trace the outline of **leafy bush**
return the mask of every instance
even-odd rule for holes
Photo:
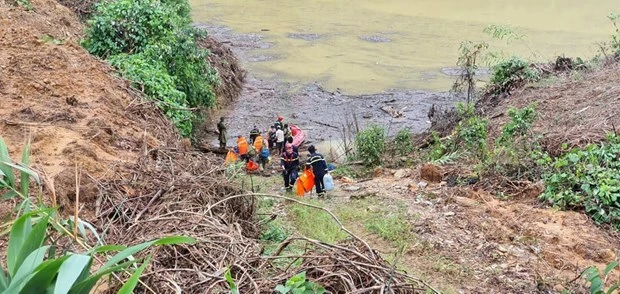
[[[410,134],[408,129],[401,129],[397,134],[394,139],[392,143],[394,150],[398,155],[403,156],[408,154],[412,152],[414,148]]]
[[[87,22],[88,25],[85,32],[86,37],[83,42],[83,46],[92,54],[105,58],[121,53],[136,53],[142,51],[147,44],[157,42],[174,33],[175,28],[187,21],[180,17],[174,7],[164,4],[157,0],[121,0],[117,1],[104,1],[99,3],[93,18]]]
[[[620,280],[613,284],[607,289],[605,289],[605,282],[614,268],[618,267],[619,263],[615,261],[608,264],[602,273],[602,275],[597,267],[593,266],[586,269],[582,274],[582,278],[586,278],[586,281],[590,283],[590,294],[609,294],[618,293],[614,291],[620,290]]]
[[[500,62],[492,67],[492,72],[490,82],[496,86],[500,92],[507,91],[522,84],[522,83],[536,81],[539,79],[539,74],[534,69],[530,68],[529,63],[522,59],[513,56],[513,57],[500,61]]]
[[[380,164],[382,155],[385,150],[386,144],[386,138],[384,129],[376,125],[372,125],[356,134],[355,145],[358,158],[363,161],[365,165],[372,166]]]
[[[572,209],[585,208],[586,212],[598,223],[609,223],[620,230],[620,136],[609,134],[606,142],[596,145],[592,144],[582,149],[574,149],[553,161],[551,169],[544,177],[546,190],[540,197],[558,207]]]
[[[110,58],[110,63],[121,71],[124,77],[132,81],[134,87],[140,89],[151,98],[166,115],[175,125],[183,136],[189,136],[192,131],[192,121],[194,114],[188,110],[188,106],[186,100],[186,94],[178,90],[176,86],[176,79],[168,74],[164,66],[161,62],[155,62],[144,57],[143,53],[131,55],[123,54],[115,55]]]
[[[456,146],[460,143],[464,143],[466,150],[471,153],[477,156],[480,160],[484,160],[486,157],[488,152],[487,147],[487,136],[488,120],[482,118],[476,115],[474,105],[471,103],[457,103],[457,112],[461,119],[455,130],[456,137],[451,151],[456,151]]]
[[[544,155],[541,150],[538,138],[531,133],[531,127],[538,116],[534,103],[521,109],[511,107],[508,111],[508,116],[512,119],[502,127],[502,131],[500,135],[496,140],[491,162],[493,169],[489,171],[498,173],[508,177],[516,179],[539,180],[542,175],[542,167],[547,164],[546,161],[540,161]]]
[[[131,80],[153,100],[176,125],[183,136],[190,136],[193,129],[193,121],[197,121],[196,116],[191,112],[199,107],[211,107],[215,105],[216,99],[214,88],[219,82],[217,73],[207,62],[209,51],[198,47],[196,39],[206,36],[205,32],[190,26],[189,6],[186,0],[170,0],[166,1],[154,0],[121,0],[117,1],[103,2],[97,7],[97,13],[89,20],[85,38],[82,44],[90,52],[101,57],[108,58],[113,65],[118,68],[123,76]]]
[[[275,289],[278,293],[285,294],[289,293],[296,294],[321,294],[325,292],[325,289],[319,285],[313,282],[306,280],[306,272],[302,272],[290,278],[286,281],[285,285],[277,285]]]

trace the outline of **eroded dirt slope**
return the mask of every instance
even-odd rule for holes
[[[88,54],[77,42],[82,33],[82,27],[73,13],[55,1],[36,0],[32,3],[36,11],[27,11],[22,8],[0,2],[0,130],[0,135],[6,140],[15,159],[28,139],[32,141],[33,161],[35,168],[45,172],[51,179],[56,178],[59,196],[71,197],[71,183],[76,165],[95,180],[109,176],[116,162],[131,162],[136,160],[141,151],[147,146],[151,148],[174,142],[177,136],[169,124],[151,103],[144,102],[137,93],[129,88],[127,82],[117,78],[107,64]],[[94,196],[94,189],[89,189],[89,177],[85,175],[83,196],[87,199]]]

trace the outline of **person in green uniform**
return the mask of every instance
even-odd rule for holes
[[[220,121],[217,125],[217,127],[219,135],[218,137],[220,148],[224,149],[225,148],[226,148],[227,141],[226,136],[226,127],[224,123],[224,117],[222,117],[221,116]]]

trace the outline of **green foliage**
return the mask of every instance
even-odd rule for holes
[[[612,284],[609,288],[605,289],[605,282],[610,274],[614,268],[618,267],[619,263],[617,261],[613,261],[606,266],[605,270],[601,273],[597,267],[593,266],[589,267],[583,272],[581,277],[585,279],[590,285],[590,294],[609,294],[618,293],[614,291],[620,290],[620,280]]]
[[[607,17],[612,23],[614,27],[614,32],[611,36],[611,43],[610,45],[614,53],[615,52],[620,52],[620,29],[618,26],[618,22],[620,19],[620,14],[616,13],[610,13]]]
[[[545,163],[540,161],[544,155],[541,150],[538,142],[538,138],[531,133],[531,127],[538,116],[534,103],[522,109],[509,108],[508,116],[512,119],[502,127],[502,131],[500,135],[496,140],[495,148],[493,151],[493,157],[490,163],[493,164],[493,171],[509,178],[535,180],[539,180],[542,173],[541,168]]]
[[[228,284],[230,288],[230,293],[233,294],[239,294],[239,291],[236,283],[232,276],[230,269],[229,267],[225,273],[225,279]]]
[[[381,163],[381,158],[386,146],[386,138],[384,129],[376,125],[372,125],[356,134],[355,145],[357,153],[357,157],[363,161],[366,166],[374,166]]]
[[[487,144],[487,136],[488,120],[482,118],[474,114],[474,106],[471,104],[458,103],[457,106],[457,111],[461,119],[455,130],[457,137],[457,143],[463,143],[466,150],[475,155],[481,160],[485,159],[488,153]]]
[[[452,89],[453,92],[459,93],[466,89],[467,91],[467,102],[470,102],[475,93],[476,77],[476,73],[479,68],[478,62],[482,54],[490,46],[485,42],[479,42],[475,43],[470,41],[465,41],[460,43],[459,50],[460,54],[457,60],[457,66],[461,68],[462,72],[454,83]]]
[[[151,246],[187,243],[194,243],[195,239],[184,237],[168,237],[140,244],[127,248],[120,246],[114,246],[114,249],[120,251],[101,266],[91,273],[91,269],[95,254],[109,251],[110,246],[97,247],[86,253],[78,253],[68,252],[60,256],[55,256],[55,246],[44,245],[50,218],[49,213],[45,211],[37,211],[24,214],[14,222],[10,233],[7,257],[7,270],[0,271],[0,293],[43,293],[53,291],[53,293],[89,293],[99,279],[113,272],[130,270],[131,266],[139,261],[133,255]],[[137,283],[137,279],[146,266],[148,259],[143,264],[119,291],[119,293],[131,293]]]
[[[494,25],[489,25],[483,29],[483,32],[487,34],[493,38],[499,40],[504,40],[508,44],[518,40],[523,40],[525,36],[523,33],[508,25],[498,25],[492,24]]]
[[[150,256],[144,260],[139,268],[132,270],[132,266],[141,261],[132,255],[152,246],[191,243],[195,243],[194,238],[182,237],[168,237],[143,243],[130,247],[111,245],[89,248],[83,246],[87,251],[82,253],[65,251],[62,255],[56,255],[56,245],[45,245],[46,236],[53,234],[47,230],[53,228],[62,236],[75,237],[66,229],[65,225],[75,225],[75,222],[60,221],[55,209],[47,209],[43,205],[35,211],[30,212],[29,188],[31,178],[40,184],[40,179],[36,172],[28,167],[30,150],[29,143],[24,147],[21,164],[14,163],[10,160],[4,140],[0,137],[0,190],[9,192],[4,197],[23,197],[23,214],[12,222],[6,255],[6,269],[0,268],[0,293],[89,293],[101,278],[115,272],[134,272],[117,293],[132,293],[141,275],[150,261]],[[107,260],[103,265],[92,267],[95,255],[99,255],[98,260],[105,256]],[[91,225],[78,220],[80,230],[85,238],[84,225],[94,230]],[[16,171],[20,176],[18,187],[15,177]],[[108,256],[111,251],[119,251],[116,255]]]
[[[492,72],[490,82],[497,87],[498,91],[502,92],[507,91],[520,85],[527,82],[533,82],[539,80],[539,75],[537,71],[531,68],[528,62],[518,57],[512,57],[501,61],[492,67]]]
[[[259,237],[260,240],[272,242],[276,242],[278,243],[284,241],[291,234],[286,231],[281,222],[272,221],[267,223],[267,224],[262,230]]]
[[[192,131],[192,120],[195,116],[191,111],[187,110],[188,107],[185,93],[176,89],[176,79],[168,74],[162,62],[154,62],[150,59],[145,57],[143,53],[130,55],[122,54],[112,56],[109,61],[123,73],[123,76],[133,82],[133,86],[144,91],[173,122],[183,136],[189,136]]]
[[[187,20],[179,16],[173,6],[166,5],[157,0],[120,0],[118,1],[104,1],[99,3],[93,18],[88,20],[83,45],[90,53],[104,58],[121,53],[135,53],[140,52],[150,43],[156,43],[173,34],[176,27],[181,26]]]
[[[520,137],[526,135],[529,131],[536,118],[539,116],[535,109],[536,105],[537,104],[533,103],[522,109],[518,109],[511,106],[508,111],[508,115],[511,119],[511,121],[505,124],[502,128],[502,132],[499,138],[499,143],[504,144],[512,140],[516,137]]]
[[[290,207],[289,213],[291,220],[297,231],[307,237],[332,244],[344,239],[347,235],[333,219],[329,214],[324,211],[314,208],[299,204],[291,204]],[[321,203],[317,201],[309,201],[311,204],[320,205]]]
[[[544,175],[546,191],[540,196],[545,200],[551,202],[554,206],[572,209],[583,208],[597,223],[608,223],[620,230],[620,137],[614,134],[609,134],[606,142],[599,145],[591,144],[583,149],[574,149],[562,156],[553,160],[551,170]]]
[[[107,59],[118,68],[123,76],[133,81],[135,86],[144,91],[150,99],[154,100],[157,104],[178,128],[183,136],[191,136],[197,118],[192,112],[201,107],[211,107],[215,105],[216,99],[213,88],[220,82],[217,73],[207,62],[209,51],[198,47],[196,40],[207,34],[203,31],[190,26],[189,7],[187,0],[170,0],[166,1],[154,0],[120,0],[102,2],[98,5],[96,14],[89,20],[85,38],[81,44],[91,53]]]
[[[414,148],[412,140],[408,129],[401,129],[397,134],[392,142],[393,147],[396,154],[402,156],[407,155],[412,152]]]
[[[392,243],[397,247],[403,246],[409,243],[412,235],[412,229],[411,225],[407,219],[406,214],[401,212],[395,214],[377,215],[368,220],[365,224],[367,230]]]
[[[291,293],[292,294],[321,294],[325,292],[325,289],[321,286],[317,284],[306,279],[306,272],[302,272],[294,276],[293,276],[286,281],[284,285],[277,285],[275,289],[278,293],[283,294]]]
[[[32,11],[34,10],[34,6],[32,4],[29,0],[16,0],[15,3],[20,6],[27,10],[28,11]]]

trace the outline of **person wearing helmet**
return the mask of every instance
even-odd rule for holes
[[[312,168],[315,178],[315,187],[317,195],[321,198],[325,196],[325,192],[324,187],[323,178],[328,171],[328,167],[324,158],[321,154],[316,152],[316,149],[314,145],[308,147],[309,157],[306,163],[307,168]]]
[[[274,124],[274,126],[277,130],[278,127],[281,129],[285,128],[284,127],[283,117],[282,116],[278,116],[277,120]]]
[[[250,132],[250,144],[253,144],[257,136],[259,136],[261,132],[260,131],[256,126],[255,124],[253,128]]]

